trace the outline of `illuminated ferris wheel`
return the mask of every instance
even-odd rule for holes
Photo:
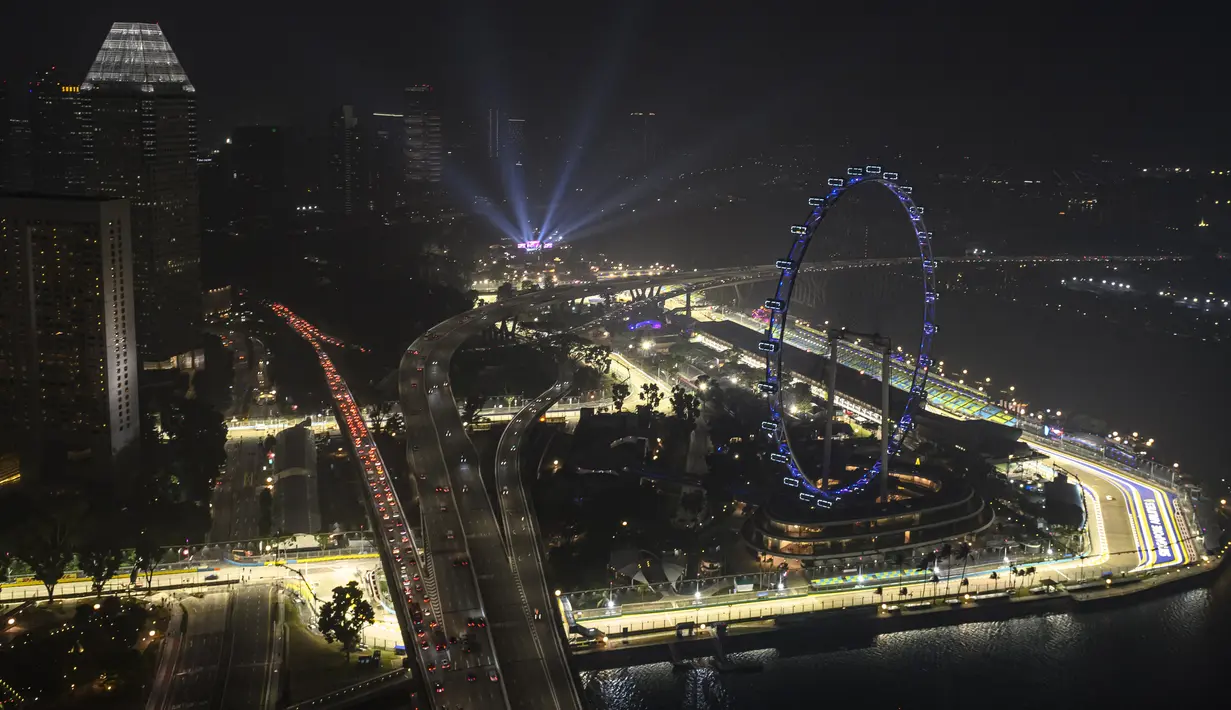
[[[759,388],[770,397],[769,417],[761,424],[775,446],[769,458],[785,470],[784,484],[798,489],[801,501],[828,508],[844,496],[862,490],[881,473],[884,461],[898,451],[912,424],[912,413],[925,401],[926,384],[931,363],[931,345],[936,332],[935,311],[937,292],[931,236],[923,220],[924,210],[912,201],[912,187],[900,184],[898,173],[884,172],[880,166],[848,167],[846,178],[829,178],[830,192],[823,197],[808,198],[812,210],[805,222],[791,227],[792,243],[788,256],[775,262],[782,271],[774,297],[764,302],[769,315],[764,337],[759,344],[760,350],[766,353],[766,377]],[[922,332],[913,368],[909,373],[908,401],[901,416],[888,432],[887,454],[855,481],[835,490],[815,485],[810,477],[804,473],[790,443],[783,397],[785,371],[783,365],[784,348],[788,337],[788,319],[792,290],[815,232],[829,211],[847,191],[862,184],[879,184],[894,194],[905,210],[918,245],[922,278]],[[831,414],[835,394],[830,392]]]

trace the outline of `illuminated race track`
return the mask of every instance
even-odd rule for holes
[[[1090,473],[1111,481],[1123,494],[1123,498],[1129,510],[1138,552],[1138,569],[1157,568],[1186,564],[1191,561],[1190,544],[1179,532],[1176,511],[1176,496],[1142,480],[1130,477],[1105,466],[1057,450],[1031,441],[1032,447],[1077,468],[1079,474]]]

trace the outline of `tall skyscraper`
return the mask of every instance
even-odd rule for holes
[[[330,143],[329,166],[331,201],[330,210],[336,214],[350,216],[361,209],[364,199],[363,139],[358,119],[353,106],[343,106],[332,115],[330,126]]]
[[[646,166],[658,159],[658,139],[656,121],[656,114],[652,112],[633,112],[629,115],[632,140],[632,146],[635,151],[641,166]]]
[[[146,368],[175,367],[179,355],[199,349],[202,302],[200,271],[200,239],[195,90],[158,24],[114,23],[80,88],[86,124],[84,143],[90,191],[130,199],[139,348]]]
[[[406,135],[407,167],[407,179],[412,190],[430,193],[442,178],[443,142],[440,114],[434,89],[428,84],[405,88],[403,118]]]
[[[86,187],[84,144],[85,123],[79,86],[65,77],[63,70],[53,66],[50,70],[38,73],[29,84],[30,168],[32,189],[36,192],[48,194],[84,194]]]
[[[9,158],[9,146],[8,142],[10,109],[7,80],[0,79],[0,191],[7,190],[7,178]]]
[[[492,108],[488,110],[487,123],[487,157],[490,159],[498,159],[500,156],[502,132],[501,119],[501,110]]]
[[[242,126],[235,129],[229,142],[231,177],[228,201],[234,211],[233,228],[242,238],[261,239],[284,237],[288,227],[291,209],[288,189],[286,132],[275,126]]]
[[[380,215],[388,216],[405,206],[405,189],[407,174],[406,136],[404,126],[404,115],[392,113],[375,113],[370,117],[368,174],[369,184],[369,208]]]
[[[10,435],[18,433],[17,449],[34,469],[44,450],[87,452],[106,461],[138,441],[136,302],[129,201],[102,197],[26,195],[0,196],[0,428]]]
[[[511,166],[523,167],[526,160],[526,148],[525,119],[517,118],[507,118],[506,129],[504,137],[504,145],[502,155]]]

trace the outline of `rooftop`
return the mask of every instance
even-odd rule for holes
[[[140,85],[142,91],[154,91],[157,84],[161,89],[173,84],[188,92],[195,91],[179,61],[158,24],[117,22],[113,24],[81,87],[86,91],[108,84]]]

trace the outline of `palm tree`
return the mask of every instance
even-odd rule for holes
[[[949,580],[952,566],[953,548],[950,543],[945,543],[941,549],[941,555],[947,558],[946,579],[946,595],[949,595]]]
[[[997,572],[993,571],[989,577],[992,581],[996,583],[994,586],[994,590],[998,590],[998,584],[999,576]]]
[[[963,561],[962,572],[962,577],[965,581],[967,563],[971,553],[971,546],[968,542],[964,541],[960,543],[956,554],[959,560]]]

